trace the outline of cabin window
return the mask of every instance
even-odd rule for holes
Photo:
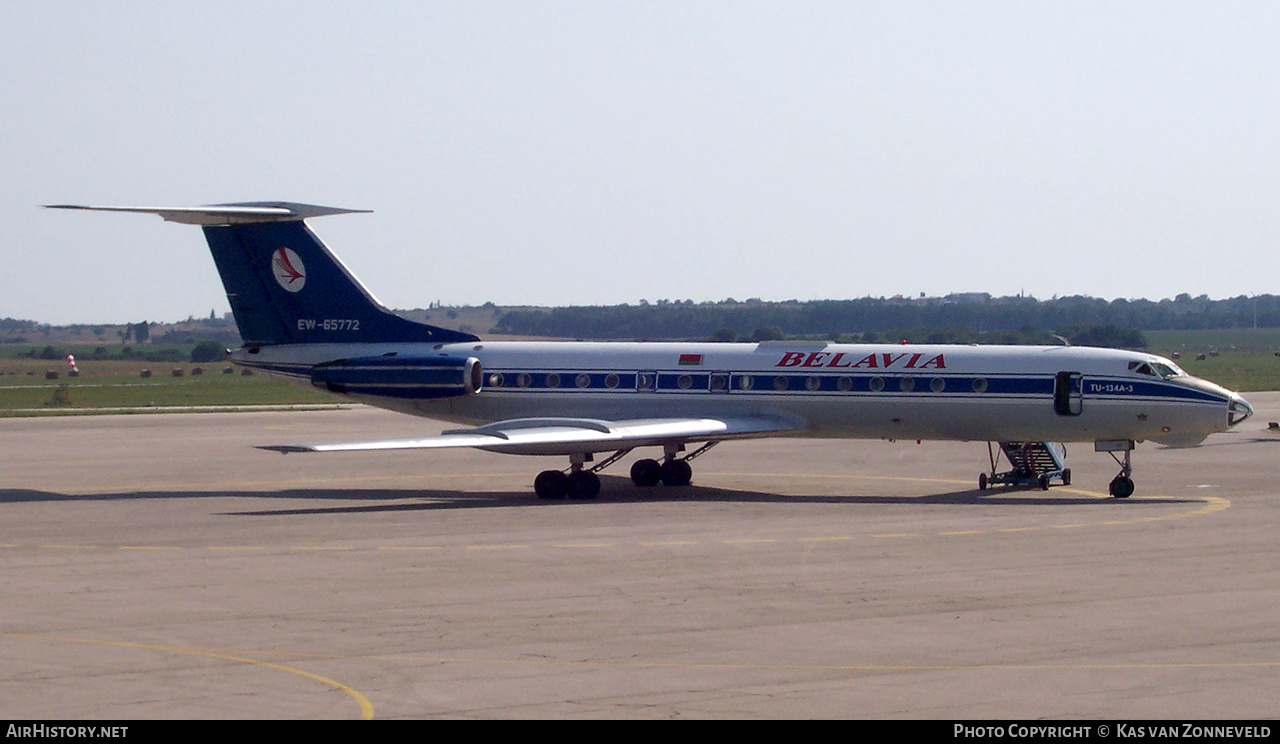
[[[988,384],[986,378],[977,378],[973,380],[972,386],[973,392],[980,393],[986,392]]]
[[[490,375],[489,380],[489,385],[492,387],[502,387],[504,380],[503,375],[499,373],[495,373]]]
[[[687,390],[691,388],[693,384],[693,380],[691,376],[687,374],[683,374],[678,377],[677,384],[680,389]]]
[[[872,377],[869,382],[869,389],[873,392],[879,392],[883,390],[884,386],[884,379],[877,377]]]
[[[728,374],[718,373],[710,376],[710,389],[713,391],[724,391],[728,386]]]
[[[774,378],[774,386],[775,390],[780,391],[785,391],[788,387],[788,381],[786,377],[782,376],[779,376]]]
[[[930,383],[930,389],[935,393],[940,393],[944,391],[945,387],[945,380],[942,378],[933,378]]]
[[[738,384],[740,389],[745,390],[751,390],[754,386],[754,380],[752,376],[748,375],[739,376]]]
[[[617,388],[620,382],[618,375],[613,373],[606,376],[605,381],[606,387],[611,388],[609,389]]]
[[[816,391],[820,389],[821,385],[821,381],[819,377],[811,376],[806,379],[805,385],[807,390],[812,391]]]
[[[575,379],[575,383],[578,388],[586,388],[590,386],[591,380],[589,374],[581,373]]]
[[[559,374],[555,373],[551,373],[546,376],[546,386],[549,388],[558,388],[561,382]]]
[[[914,380],[909,377],[903,377],[900,381],[899,385],[901,392],[912,392],[914,389]]]
[[[530,374],[526,373],[520,373],[517,378],[517,383],[520,388],[528,388],[532,383],[532,379]]]
[[[851,390],[853,386],[853,382],[852,378],[845,376],[847,377],[840,377],[837,382],[838,389],[843,392],[847,392]]]

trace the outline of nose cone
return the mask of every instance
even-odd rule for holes
[[[1255,413],[1253,407],[1244,398],[1237,394],[1232,393],[1230,402],[1228,406],[1228,426],[1232,427],[1242,422]]]
[[[1244,421],[1254,414],[1254,408],[1243,397],[1216,384],[1199,378],[1187,376],[1176,378],[1178,383],[1209,394],[1215,399],[1227,403],[1227,409],[1226,428],[1231,428]],[[1215,423],[1215,427],[1221,425]],[[1224,429],[1215,429],[1221,431]]]

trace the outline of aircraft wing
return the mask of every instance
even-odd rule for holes
[[[268,445],[259,448],[283,453],[304,452],[325,452],[470,447],[509,454],[555,455],[625,449],[640,446],[655,446],[677,442],[721,440],[784,434],[802,429],[804,424],[779,417],[759,415],[731,417],[644,419],[610,421],[597,419],[546,417],[507,420],[469,429],[447,430],[438,435],[409,439],[300,445]]]

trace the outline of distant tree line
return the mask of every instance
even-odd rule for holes
[[[1032,297],[993,297],[982,292],[936,298],[865,298],[846,300],[764,302],[758,299],[695,303],[687,300],[660,300],[653,304],[503,310],[489,302],[483,305],[498,314],[492,333],[531,336],[590,339],[757,341],[800,338],[869,343],[956,343],[1055,344],[1064,339],[1075,345],[1141,348],[1147,345],[1141,331],[1246,328],[1280,328],[1280,296],[1264,295],[1216,300],[1184,294],[1164,300],[1106,300],[1078,295],[1041,301]],[[124,324],[117,332],[120,343],[202,345],[201,356],[220,357],[223,349],[241,343],[231,321],[211,316],[198,325],[151,335],[151,323]],[[0,323],[4,343],[28,343],[27,334],[52,328],[34,321],[3,318]],[[100,340],[105,334],[103,326],[87,326]]]
[[[651,304],[521,310],[504,313],[493,329],[495,333],[592,339],[679,339],[758,340],[769,337],[807,337],[862,341],[923,341],[967,343],[1041,343],[1057,334],[1078,345],[1102,345],[1138,348],[1146,344],[1139,330],[1280,327],[1280,296],[1268,295],[1217,300],[1183,294],[1168,300],[1106,300],[1078,295],[1042,301],[1031,297],[996,297],[972,294],[940,298],[870,298],[801,302],[726,301],[717,303],[665,302]]]
[[[31,330],[38,328],[39,324],[35,321],[31,320],[17,319],[9,317],[0,318],[0,331]]]
[[[121,343],[128,343],[132,339],[139,343],[144,343],[150,338],[150,323],[146,321],[142,321],[136,324],[126,324],[118,333],[121,339]]]

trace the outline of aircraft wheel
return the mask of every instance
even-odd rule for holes
[[[1040,475],[1037,482],[1040,488],[1045,491],[1049,490],[1050,486],[1050,480],[1048,475]]]
[[[661,464],[655,460],[651,459],[643,459],[635,462],[631,467],[630,476],[635,485],[641,487],[651,487],[656,485],[661,480],[662,470]]]
[[[980,473],[978,480],[978,489],[984,491],[988,489],[989,482],[988,481],[988,477],[986,473]]]
[[[577,500],[588,500],[597,498],[600,491],[600,482],[598,477],[595,473],[585,470],[580,470],[570,474],[567,478],[566,488],[569,498]]]
[[[1135,488],[1133,481],[1129,478],[1125,476],[1117,476],[1110,484],[1110,492],[1113,497],[1118,498],[1127,498],[1133,494]]]
[[[551,500],[564,498],[567,492],[568,478],[561,470],[547,470],[540,473],[536,478],[534,484],[535,493],[539,498]]]
[[[1062,485],[1067,486],[1071,486],[1071,470],[1067,468],[1063,470],[1061,475]]]
[[[691,482],[692,472],[691,466],[687,462],[680,460],[668,460],[661,464],[661,480],[664,485],[669,486],[683,486],[687,485]]]

